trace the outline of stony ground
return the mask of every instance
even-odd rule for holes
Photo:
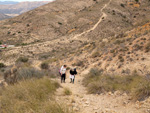
[[[82,84],[82,80],[84,76],[84,72],[76,76],[75,84],[70,83],[69,74],[67,74],[67,76],[66,83],[62,83],[61,85],[62,87],[57,90],[56,96],[56,100],[60,103],[64,105],[69,106],[76,112],[74,113],[148,113],[150,112],[149,109],[148,104],[150,99],[145,100],[147,101],[142,102],[136,101],[138,102],[133,102],[127,94],[118,92],[118,91],[114,93],[109,92],[109,93],[97,95],[92,94],[88,94],[86,91],[86,89]],[[64,94],[64,88],[69,88],[72,93],[72,94],[68,96]],[[55,79],[59,82],[60,82],[60,79]]]

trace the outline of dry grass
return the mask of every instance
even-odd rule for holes
[[[86,86],[89,93],[98,94],[106,92],[113,92],[118,91],[125,92],[131,95],[134,100],[143,100],[148,97],[150,96],[150,81],[144,77],[136,75],[130,76],[117,76],[103,75],[98,71],[92,71],[87,75],[86,76],[83,81],[83,84]]]
[[[59,84],[55,82],[52,82],[50,79],[44,78],[40,79],[33,79],[20,82],[19,83],[14,85],[15,86],[8,86],[5,90],[4,89],[0,98],[1,101],[0,102],[1,112],[4,113],[42,113],[70,113],[70,111],[66,108],[62,108],[62,106],[58,105],[55,100],[54,97],[54,93],[59,86]]]
[[[64,88],[64,92],[63,90],[64,95],[71,95],[72,93],[70,89],[68,88]]]

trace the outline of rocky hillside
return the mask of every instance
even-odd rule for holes
[[[148,0],[136,2],[135,0],[121,0],[117,1],[113,0],[56,0],[56,1],[30,11],[12,19],[7,20],[0,23],[0,42],[16,45],[16,48],[5,49],[1,51],[1,59],[0,61],[5,63],[8,65],[13,64],[19,56],[26,56],[32,59],[40,61],[46,60],[50,63],[54,63],[58,65],[65,62],[71,65],[75,65],[81,67],[85,69],[88,68],[97,67],[108,73],[117,74],[115,73],[124,74],[131,74],[134,70],[142,74],[148,74],[149,66],[149,46],[150,26],[149,22],[150,18],[150,1]]]
[[[2,20],[10,18],[10,17],[4,14],[0,13],[0,20]]]

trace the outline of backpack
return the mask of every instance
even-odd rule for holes
[[[76,76],[77,72],[76,69],[74,69],[74,73]]]

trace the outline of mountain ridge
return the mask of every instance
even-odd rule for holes
[[[13,16],[19,15],[30,10],[32,10],[38,7],[46,4],[50,2],[51,1],[31,1],[33,2],[29,1],[31,2],[19,2],[15,4],[0,5],[0,13],[2,13],[6,15]]]
[[[0,5],[5,5],[16,4],[20,2],[15,1],[17,2],[13,1],[0,1]]]

